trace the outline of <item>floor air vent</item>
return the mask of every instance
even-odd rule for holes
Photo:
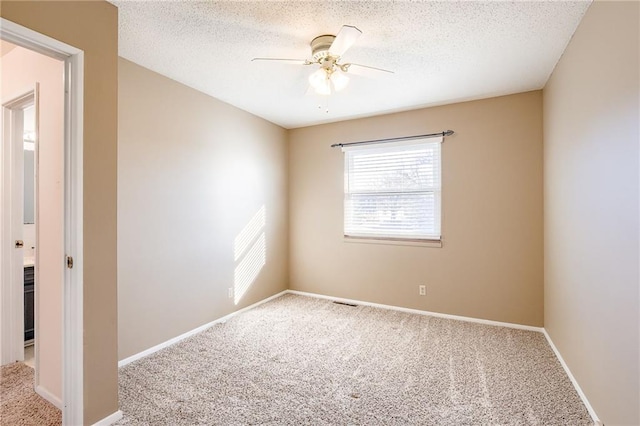
[[[344,305],[346,306],[355,307],[358,305],[349,303],[337,301],[333,301],[334,304]]]

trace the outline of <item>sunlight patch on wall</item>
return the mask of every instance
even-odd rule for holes
[[[237,261],[247,250],[249,246],[264,227],[266,222],[265,207],[264,204],[236,237],[234,241],[234,260]]]
[[[263,205],[234,240],[234,257],[235,261],[240,260],[235,269],[234,274],[234,302],[236,306],[255,280],[266,262],[266,241],[265,230],[266,218],[265,207]]]

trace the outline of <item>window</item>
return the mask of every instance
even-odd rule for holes
[[[344,232],[346,237],[417,240],[440,240],[441,158],[441,146],[442,138],[429,138],[369,145],[344,146],[345,162]]]

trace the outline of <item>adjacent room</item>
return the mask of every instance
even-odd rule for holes
[[[640,2],[614,1],[503,2],[225,1],[113,1],[85,2],[2,2],[1,17],[84,51],[83,257],[77,256],[83,278],[81,421],[73,422],[62,407],[62,424],[173,425],[287,424],[436,425],[640,425]],[[63,390],[68,353],[63,345]]]

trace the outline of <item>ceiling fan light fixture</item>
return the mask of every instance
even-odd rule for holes
[[[337,70],[333,71],[325,68],[320,68],[309,76],[309,83],[316,93],[322,95],[331,95],[332,89],[336,92],[345,88],[349,82],[349,78],[341,72]]]
[[[333,84],[335,91],[339,91],[345,88],[349,82],[349,78],[341,72],[336,70],[332,73],[330,78]]]
[[[324,68],[320,68],[309,76],[309,83],[314,90],[317,94],[326,95],[330,95],[331,93],[330,76]]]
[[[322,95],[331,95],[332,90],[331,89],[330,79],[326,79],[321,85],[315,88],[316,93]]]

